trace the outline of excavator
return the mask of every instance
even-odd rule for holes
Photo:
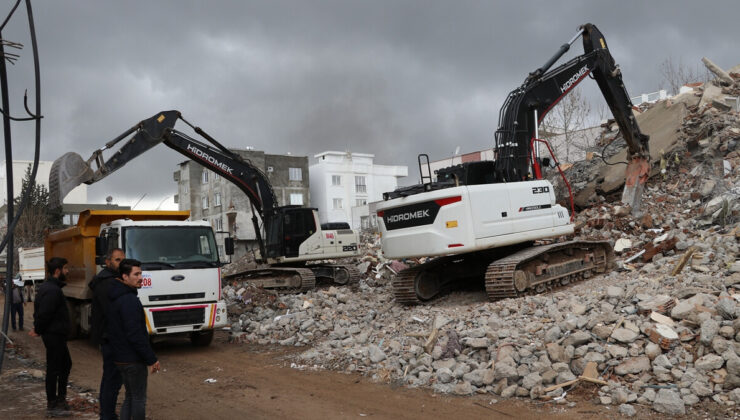
[[[292,205],[278,206],[277,199],[266,175],[257,167],[222,145],[199,127],[194,126],[184,119],[178,110],[160,112],[138,123],[94,152],[87,161],[74,151],[66,153],[53,162],[50,172],[49,185],[50,204],[58,206],[69,192],[82,183],[92,184],[101,180],[151,148],[162,143],[216,173],[236,186],[248,196],[252,211],[252,221],[259,249],[257,262],[262,264],[261,268],[246,271],[230,276],[229,280],[246,280],[255,285],[285,293],[302,292],[314,288],[317,278],[329,280],[338,285],[352,284],[359,281],[360,274],[353,265],[329,264],[325,260],[358,256],[359,234],[351,229],[322,230],[317,209]],[[206,144],[174,128],[179,119],[211,144]],[[129,138],[107,161],[103,156],[103,151],[110,149],[119,142]],[[233,241],[225,247],[233,248]]]
[[[603,35],[593,24],[584,24],[571,40],[565,44],[543,65],[528,75],[523,84],[509,94],[499,112],[499,124],[495,134],[494,161],[469,162],[438,170],[436,182],[432,179],[428,155],[422,154],[418,156],[421,184],[404,187],[385,193],[376,208],[381,233],[382,251],[386,258],[438,257],[398,273],[391,284],[396,301],[403,304],[418,304],[469,281],[479,284],[483,280],[488,298],[492,301],[543,292],[580,281],[611,269],[614,262],[612,247],[605,241],[575,241],[556,242],[552,239],[574,234],[574,207],[568,179],[560,172],[570,194],[570,210],[557,203],[553,185],[543,177],[544,168],[552,165],[561,170],[548,142],[539,138],[538,126],[550,110],[588,75],[596,81],[617,123],[628,148],[629,159],[622,201],[635,208],[639,207],[641,193],[649,172],[648,136],[641,133],[632,111],[632,104],[623,83],[620,70],[610,53]],[[584,53],[555,68],[551,68],[580,36],[583,41]],[[540,156],[540,144],[550,152],[550,157]],[[423,170],[424,157],[426,162],[426,176]]]

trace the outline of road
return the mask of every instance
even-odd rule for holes
[[[378,419],[407,419],[450,418],[461,416],[465,418],[572,418],[565,414],[555,414],[547,408],[537,409],[522,401],[512,400],[489,404],[493,396],[459,397],[436,395],[428,391],[395,387],[385,384],[374,383],[359,374],[346,374],[328,371],[315,371],[292,368],[285,352],[280,349],[266,349],[244,344],[229,344],[227,332],[219,332],[209,348],[193,348],[187,340],[174,339],[156,343],[155,347],[164,371],[150,376],[147,408],[148,416],[154,419],[192,419],[227,418],[274,419],[328,419],[372,417]],[[99,384],[102,363],[97,350],[85,340],[76,340],[69,343],[73,366],[70,378],[79,388],[96,390]],[[41,341],[20,333],[10,335],[30,357],[43,362],[44,349]],[[216,383],[207,383],[205,379],[215,379]]]
[[[155,349],[164,370],[149,377],[147,413],[151,419],[202,419],[225,418],[275,419],[337,419],[369,417],[379,419],[477,418],[543,418],[564,419],[593,414],[596,407],[582,403],[568,410],[550,405],[535,406],[523,400],[504,400],[490,405],[493,395],[482,395],[471,397],[442,396],[427,390],[394,387],[385,383],[377,383],[359,374],[347,374],[330,371],[291,368],[288,357],[293,348],[266,348],[248,344],[229,344],[227,332],[219,331],[210,347],[195,348],[186,339],[171,339],[155,343]],[[74,340],[69,342],[73,365],[70,378],[76,387],[97,393],[103,364],[98,351],[86,340]],[[9,334],[25,355],[39,362],[43,370],[44,350],[42,341],[19,331]],[[4,377],[3,404],[12,405],[14,400],[22,408],[42,411],[42,403],[33,408],[27,403],[28,395],[9,395],[14,388]],[[35,398],[43,399],[43,381],[36,379]],[[26,305],[26,326],[32,325],[32,303]],[[16,412],[16,418],[34,418],[35,414]],[[0,295],[0,307],[5,303]],[[8,369],[13,365],[8,363],[4,366]],[[215,379],[209,384],[205,379]]]

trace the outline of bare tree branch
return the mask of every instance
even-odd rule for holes
[[[542,125],[545,131],[545,137],[550,141],[553,148],[561,160],[564,156],[566,162],[571,162],[571,159],[576,158],[576,151],[580,151],[592,146],[587,136],[577,132],[585,128],[585,124],[591,111],[591,106],[582,93],[581,88],[576,88],[561,100],[547,115]]]

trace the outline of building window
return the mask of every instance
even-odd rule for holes
[[[222,217],[219,217],[214,219],[215,230],[218,232],[221,231],[223,231],[223,221]]]
[[[302,181],[302,172],[301,168],[289,168],[289,180],[292,181]]]
[[[355,176],[355,182],[356,192],[359,193],[366,193],[366,185],[365,176]]]
[[[303,194],[299,193],[291,193],[290,196],[290,204],[293,205],[303,205]]]
[[[367,199],[356,199],[356,206],[358,207],[367,205]]]
[[[218,253],[220,257],[224,257],[225,256],[225,252],[224,245],[218,245],[217,247]]]
[[[207,184],[208,182],[208,171],[204,169],[202,173],[202,182],[203,184]]]
[[[221,199],[220,192],[219,194],[218,192],[214,194],[214,207],[219,206],[221,206]]]
[[[339,175],[332,175],[332,185],[335,186],[340,186],[341,184],[341,176]]]
[[[214,172],[213,179],[215,181],[219,180],[220,176],[217,172]]]
[[[208,209],[209,202],[208,197],[209,196],[203,196],[202,199],[202,209]]]
[[[342,199],[340,198],[334,198],[333,201],[333,209],[342,209],[343,207]]]

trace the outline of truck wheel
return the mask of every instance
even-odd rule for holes
[[[191,342],[194,346],[204,347],[209,346],[213,339],[214,333],[213,329],[212,330],[204,331],[192,332],[190,336]]]

